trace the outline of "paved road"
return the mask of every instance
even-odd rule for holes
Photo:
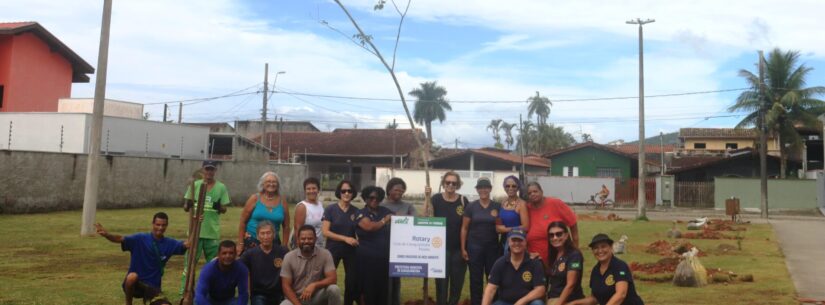
[[[811,220],[772,220],[768,221],[773,225],[786,260],[786,264],[799,296],[825,300],[825,238],[821,234],[825,233],[825,220],[820,218]]]

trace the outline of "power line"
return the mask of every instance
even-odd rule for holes
[[[247,90],[257,87],[260,84],[256,84],[249,87],[226,94],[218,96],[198,98],[179,100],[172,100],[160,102],[144,103],[144,105],[154,105],[174,103],[188,103],[186,105],[191,105],[213,100],[224,98],[246,95],[253,94],[259,94],[262,92],[259,90],[252,92],[241,93]]]

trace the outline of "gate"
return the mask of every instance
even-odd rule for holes
[[[682,182],[675,182],[674,195],[675,206],[679,207],[702,208],[714,208],[714,191],[715,189],[714,182],[700,182],[680,181]]]
[[[616,197],[615,201],[617,206],[632,207],[637,205],[638,197],[638,179],[634,178],[630,179],[616,179]],[[651,208],[655,206],[656,200],[656,178],[645,178],[646,205]]]

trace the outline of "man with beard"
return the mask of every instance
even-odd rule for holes
[[[143,298],[145,304],[171,304],[161,292],[161,282],[164,269],[166,263],[172,255],[185,253],[188,243],[164,237],[168,224],[168,215],[162,212],[158,212],[153,216],[151,233],[141,233],[125,236],[108,233],[100,223],[95,224],[97,233],[111,242],[120,244],[123,251],[129,251],[131,256],[129,269],[122,285],[127,305],[132,305],[132,298]]]
[[[207,263],[202,269],[195,291],[195,304],[202,305],[229,305],[233,304],[242,305],[246,305],[249,300],[248,284],[249,272],[246,266],[237,260],[236,245],[232,240],[224,240],[219,245],[218,254],[218,258]]]
[[[298,231],[298,247],[287,254],[284,258],[280,275],[282,288],[285,299],[280,305],[341,305],[340,290],[336,284],[337,280],[336,271],[331,253],[325,249],[316,247],[316,235],[315,228],[310,225],[302,225]]]

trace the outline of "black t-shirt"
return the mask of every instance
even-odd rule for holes
[[[376,258],[386,258],[387,262],[389,260],[390,230],[390,223],[388,223],[376,231],[369,232],[360,228],[360,226],[356,226],[356,231],[359,241],[359,245],[356,249],[356,254]],[[364,218],[368,218],[372,222],[379,222],[387,215],[393,215],[392,211],[385,207],[379,206],[375,212],[371,211],[367,206],[357,212],[355,220],[357,224]]]
[[[544,286],[544,276],[543,265],[541,261],[526,257],[517,270],[511,262],[510,255],[508,254],[496,260],[491,270],[488,283],[498,286],[498,299],[512,304],[525,296],[536,287],[540,286]]]
[[[281,245],[274,245],[268,254],[261,250],[259,246],[247,250],[241,255],[240,260],[248,268],[250,275],[250,287],[253,295],[264,295],[274,297],[283,296],[280,279],[280,272],[284,257],[289,250]]]
[[[615,283],[622,281],[628,282],[628,288],[627,295],[622,305],[644,305],[644,303],[637,293],[635,287],[631,272],[627,264],[623,261],[613,256],[608,267],[604,274],[601,275],[599,263],[593,267],[590,278],[590,287],[593,295],[600,304],[606,304],[616,291],[615,287]]]
[[[467,245],[478,245],[490,247],[498,247],[498,235],[495,228],[499,215],[500,203],[493,201],[489,203],[487,208],[482,207],[480,201],[476,200],[469,204],[465,209],[463,217],[469,218],[470,222],[468,230]]]
[[[431,199],[433,207],[434,217],[446,217],[446,250],[460,250],[460,234],[464,211],[468,201],[465,197],[460,195],[456,201],[449,202],[444,199],[443,194],[439,193],[440,194],[433,195]]]
[[[326,207],[324,211],[322,221],[330,221],[330,231],[337,234],[350,237],[355,237],[356,221],[356,215],[358,210],[355,206],[350,205],[346,212],[342,210],[338,204],[333,204]],[[355,250],[356,249],[345,242],[333,240],[327,237],[326,248],[332,253],[341,253]]]
[[[584,296],[581,285],[583,269],[583,256],[579,250],[573,250],[573,251],[566,253],[554,261],[548,279],[550,285],[548,293],[548,298],[558,298],[561,294],[567,284],[567,273],[573,271],[579,271],[573,291],[567,300],[567,302],[584,298]]]

